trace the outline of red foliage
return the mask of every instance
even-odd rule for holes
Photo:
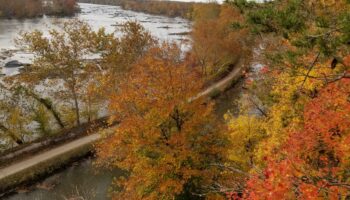
[[[350,67],[350,55],[349,55],[344,58],[344,62],[345,66]]]
[[[253,79],[249,78],[247,79],[246,79],[245,83],[248,85],[252,85],[254,83]]]
[[[265,74],[269,72],[269,67],[267,66],[265,66],[260,69],[260,73]]]
[[[268,158],[265,170],[261,173],[257,173],[247,181],[246,190],[243,195],[243,199],[334,199],[345,198],[350,191],[348,180],[349,176],[347,173],[350,154],[350,80],[343,79],[338,82],[330,84],[320,91],[318,97],[312,100],[305,106],[304,117],[304,125],[301,131],[294,133],[290,133],[289,137],[279,154],[275,158]]]

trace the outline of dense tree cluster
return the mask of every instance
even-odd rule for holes
[[[171,17],[180,17],[184,18],[191,19],[193,7],[193,3],[174,2],[156,1],[152,1],[132,0],[134,1],[126,0],[122,0],[118,3],[123,9],[130,10],[131,10],[139,12],[144,12],[157,15],[163,15]]]
[[[77,7],[76,0],[49,0],[45,1],[41,0],[1,0],[0,7],[0,17],[9,18],[30,18],[37,17],[41,16],[45,14],[50,15],[73,15],[76,11]]]
[[[16,17],[20,18],[29,17],[36,17],[42,15],[43,11],[43,5],[41,0],[30,0],[26,1],[20,0],[2,0],[0,4],[0,17]]]
[[[80,0],[80,2],[89,3],[103,4],[110,5],[117,5],[121,7],[126,10],[130,10],[138,12],[143,12],[156,15],[162,15],[170,17],[180,17],[188,19],[192,19],[193,6],[201,3],[185,2],[168,1],[152,0],[147,1],[141,0]]]
[[[1,110],[0,137],[4,141],[4,148],[8,148],[14,145],[19,145],[39,136],[49,136],[56,133],[61,129],[79,125],[85,122],[89,122],[106,115],[105,111],[107,106],[106,95],[116,88],[119,78],[129,71],[129,67],[154,41],[149,33],[145,32],[143,27],[134,22],[126,23],[121,29],[123,36],[117,37],[112,34],[108,34],[102,29],[94,31],[84,22],[74,20],[63,24],[60,28],[50,30],[50,40],[41,31],[35,31],[22,34],[16,41],[18,46],[33,53],[35,58],[30,66],[25,67],[20,74],[4,78],[0,88],[3,94],[0,99]],[[89,55],[95,57],[101,55],[98,59],[88,59]]]
[[[69,16],[74,14],[77,10],[77,1],[75,0],[53,0],[52,2],[48,1],[47,5],[45,7],[46,9],[45,14],[52,15],[60,15]]]
[[[350,123],[349,118],[349,67],[348,59],[350,52],[349,44],[350,26],[350,5],[348,1],[316,1],[282,0],[261,4],[244,1],[230,1],[231,5],[240,9],[247,21],[238,25],[242,27],[247,27],[264,39],[260,42],[265,46],[265,61],[266,67],[262,68],[258,77],[252,77],[251,81],[247,82],[248,91],[242,101],[248,109],[238,117],[232,117],[229,124],[234,138],[241,137],[247,139],[234,142],[234,146],[241,146],[242,151],[232,153],[238,168],[250,173],[246,177],[246,181],[241,181],[240,187],[236,187],[228,196],[233,199],[344,199],[349,198],[348,153],[348,139]],[[260,115],[251,115],[251,109],[257,110]],[[256,102],[251,103],[252,99]]]
[[[193,47],[191,52],[202,69],[202,73],[210,80],[214,80],[217,78],[222,78],[222,74],[226,73],[233,69],[240,60],[249,60],[251,53],[252,39],[249,35],[249,31],[245,28],[237,29],[232,25],[241,23],[243,21],[243,17],[238,9],[228,5],[219,5],[215,3],[210,3],[208,4],[197,4],[194,6],[193,17],[194,24],[192,34],[191,34],[193,41]]]
[[[52,30],[48,39],[39,31],[24,34],[17,42],[36,54],[34,63],[23,73],[6,81],[12,88],[2,86],[4,93],[17,99],[0,101],[0,108],[15,107],[2,116],[0,129],[10,141],[16,144],[24,143],[17,130],[25,130],[26,118],[24,112],[32,111],[41,131],[49,132],[46,115],[59,126],[78,124],[96,117],[93,113],[108,106],[110,121],[119,123],[112,133],[106,133],[96,147],[98,166],[126,170],[126,177],[116,180],[111,194],[114,199],[348,199],[350,195],[349,157],[350,151],[350,2],[346,0],[332,1],[298,0],[279,0],[261,3],[243,0],[228,0],[222,5],[210,3],[193,5],[193,18],[192,49],[184,54],[176,44],[162,43],[153,38],[139,23],[129,22],[120,27],[121,35],[108,34],[102,29],[94,31],[83,22],[68,23],[60,30]],[[207,83],[222,77],[222,73],[244,65],[237,65],[239,59],[256,68],[243,74],[247,78],[239,103],[239,115],[226,114],[222,121],[215,114],[215,101],[203,97],[195,98],[205,87]],[[54,103],[37,95],[37,86],[60,87],[54,91]],[[153,3],[123,1],[125,5],[142,8]],[[88,61],[85,55],[98,55],[98,59]],[[24,101],[24,96],[30,96],[31,103]],[[163,12],[158,6],[148,8]]]
[[[129,199],[168,199],[181,198],[181,196],[196,198],[195,193],[201,194],[203,189],[209,186],[220,176],[218,168],[215,164],[221,163],[225,160],[228,141],[224,128],[212,113],[213,103],[206,103],[204,98],[189,101],[202,89],[200,74],[188,66],[185,61],[181,61],[180,50],[175,46],[164,44],[150,49],[140,61],[136,62],[132,69],[127,76],[119,85],[119,89],[111,94],[110,107],[114,114],[112,118],[121,122],[113,135],[106,135],[106,140],[99,144],[97,149],[100,160],[100,165],[105,166],[118,167],[131,173],[126,180],[118,181],[120,187],[124,188],[122,193],[116,193],[114,199],[124,198]]]

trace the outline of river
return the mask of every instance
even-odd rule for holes
[[[58,172],[48,177],[43,180],[23,188],[20,188],[13,194],[4,198],[4,200],[106,200],[111,199],[109,196],[109,190],[114,177],[116,178],[124,175],[123,171],[117,169],[112,171],[97,169],[94,165],[94,159],[90,157],[84,159],[71,164],[66,168],[62,169]],[[232,99],[238,99],[241,93],[242,80],[237,85],[224,93],[216,101],[218,106],[216,109],[216,113],[221,116],[229,111],[233,114],[237,114],[237,103]]]
[[[16,190],[19,192],[5,198],[7,200],[63,200],[67,199],[82,200],[102,200],[109,199],[108,192],[110,188],[113,177],[118,177],[124,174],[121,170],[107,171],[109,170],[101,170],[97,171],[93,164],[93,158],[87,158],[83,160],[75,163],[67,168],[43,180],[28,187]]]
[[[82,11],[72,18],[64,17],[49,17],[45,16],[41,18],[18,20],[12,20],[0,19],[0,67],[4,66],[4,64],[12,60],[18,60],[24,63],[30,63],[32,58],[31,55],[18,49],[15,44],[15,38],[22,32],[32,31],[36,29],[44,32],[44,35],[47,35],[49,29],[54,28],[68,20],[77,19],[86,21],[94,30],[104,27],[108,33],[114,32],[118,33],[117,29],[119,24],[128,21],[137,21],[143,25],[152,35],[164,41],[168,41],[177,42],[183,44],[183,49],[187,46],[184,41],[188,40],[188,36],[178,34],[181,33],[189,32],[191,28],[191,23],[187,20],[179,18],[171,18],[162,16],[158,16],[124,10],[117,6],[101,5],[80,3],[79,6]],[[13,75],[19,72],[17,68],[2,68],[2,73],[9,75]]]
[[[88,4],[80,3],[79,6],[82,11],[73,18],[63,17],[59,18],[55,17],[45,17],[35,19],[15,20],[8,20],[4,19],[0,20],[0,68],[13,59],[25,63],[30,63],[33,56],[17,48],[14,41],[21,31],[32,31],[36,29],[43,31],[46,36],[49,29],[54,28],[66,21],[74,19],[84,20],[95,30],[104,27],[108,33],[114,32],[119,33],[116,30],[119,24],[130,20],[140,22],[152,35],[161,40],[166,41],[177,42],[183,45],[185,49],[189,45],[184,43],[189,37],[177,33],[189,32],[191,28],[191,23],[185,19],[177,18],[171,18],[124,10],[117,6]],[[108,193],[113,177],[118,177],[124,173],[120,170],[109,171],[103,169],[99,174],[93,165],[93,159],[88,158],[80,162],[75,163],[63,170],[45,179],[26,188],[18,189],[16,193],[5,198],[8,200],[42,200],[83,199],[93,199],[100,200],[108,199]],[[7,75],[13,75],[18,73],[18,68],[7,68],[3,67],[1,72]]]
[[[109,170],[102,170],[98,173],[93,165],[94,159],[87,158],[82,161],[74,163],[66,168],[43,180],[28,187],[18,189],[16,193],[4,198],[7,200],[61,200],[69,199],[80,200],[102,200],[109,199],[108,193],[113,177],[117,177],[123,175],[122,170],[107,171]],[[75,18],[87,21],[95,30],[103,26],[109,32],[113,32],[117,28],[116,24],[124,22],[128,20],[137,20],[156,37],[162,40],[181,42],[188,39],[188,36],[177,35],[172,33],[190,32],[191,26],[190,21],[178,18],[171,18],[160,16],[156,16],[124,10],[116,6],[111,6],[87,4],[79,4],[81,11]],[[17,51],[2,61],[0,60],[0,65],[10,60],[18,60],[22,62],[30,62],[31,57],[29,54],[17,50],[13,39],[18,35],[19,31],[28,31],[36,29],[42,30],[45,34],[50,27],[54,27],[68,20],[72,20],[72,18],[64,18],[44,17],[39,19],[17,20],[0,20],[0,51],[15,50]],[[219,105],[224,105],[217,108],[217,114],[221,116],[229,110],[236,107],[233,99],[238,99],[240,95],[241,81],[238,87],[233,88],[217,99]],[[18,73],[16,69],[8,69],[4,68],[3,73],[10,75]],[[185,43],[184,48],[189,46]],[[234,109],[232,113],[238,112]]]

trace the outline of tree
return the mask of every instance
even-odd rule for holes
[[[269,72],[262,75],[263,78],[257,79],[251,88],[250,93],[254,95],[252,98],[260,97],[259,99],[264,105],[268,105],[266,125],[267,132],[270,136],[269,141],[274,143],[274,145],[262,145],[265,146],[274,147],[285,139],[287,134],[281,134],[281,132],[298,127],[303,120],[304,105],[318,94],[319,89],[332,82],[347,76],[349,68],[345,63],[344,58],[350,53],[348,48],[349,34],[349,16],[350,4],[345,1],[340,1],[329,3],[312,1],[286,0],[259,4],[243,1],[230,1],[232,5],[240,7],[246,18],[246,23],[240,26],[249,26],[255,32],[260,34],[265,37],[269,37],[273,32],[274,38],[265,42],[266,48],[265,52],[267,59],[265,60],[268,64]]]
[[[230,3],[234,6],[240,7],[247,21],[240,26],[248,25],[255,33],[266,35],[271,33],[275,34],[272,47],[268,49],[268,54],[271,68],[278,70],[287,72],[294,77],[300,76],[304,78],[301,84],[303,86],[309,81],[329,82],[335,78],[341,76],[345,70],[342,58],[349,54],[348,44],[350,40],[349,35],[349,22],[350,18],[349,14],[350,6],[349,2],[345,0],[337,1],[317,1],[309,0],[305,1],[299,0],[285,0],[277,1],[261,4],[253,3],[245,1],[231,0]]]
[[[38,31],[23,33],[17,41],[18,45],[27,50],[34,53],[35,57],[33,64],[25,68],[23,73],[13,77],[6,77],[7,83],[13,88],[17,88],[29,96],[35,99],[47,109],[54,117],[58,124],[62,127],[72,125],[73,121],[78,125],[84,120],[90,122],[93,118],[97,118],[101,113],[99,111],[105,108],[107,103],[105,96],[118,87],[119,79],[130,70],[130,66],[146,52],[156,42],[144,28],[135,22],[127,22],[120,27],[121,37],[115,37],[114,33],[108,33],[102,28],[95,32],[84,22],[77,21],[65,23],[60,29],[53,29],[49,31],[50,37],[46,37],[43,33]]]
[[[214,164],[225,161],[227,139],[224,130],[212,113],[213,104],[202,98],[190,101],[201,89],[202,85],[199,75],[194,68],[188,68],[181,58],[180,50],[174,45],[165,44],[158,47],[151,48],[144,57],[134,64],[131,70],[120,84],[117,90],[112,93],[110,99],[110,110],[113,115],[111,120],[121,121],[114,133],[110,135],[106,135],[102,142],[97,145],[97,153],[100,165],[120,168],[129,172],[126,178],[118,181],[118,186],[122,187],[122,191],[113,193],[115,199],[125,198],[130,199],[156,199],[195,198],[197,194],[202,194],[205,187],[213,183],[219,175],[218,169]]]
[[[72,103],[74,106],[76,124],[79,125],[81,121],[80,100],[80,96],[86,92],[86,88],[90,82],[94,80],[93,75],[100,72],[100,71],[97,65],[94,63],[85,62],[85,57],[95,52],[92,30],[90,28],[86,23],[78,21],[72,21],[74,22],[65,23],[62,28],[62,32],[58,30],[51,30],[49,39],[45,37],[42,32],[36,31],[29,33],[25,33],[17,40],[18,44],[35,54],[35,58],[33,64],[27,68],[25,73],[21,74],[19,80],[23,81],[33,87],[39,84],[45,85],[46,84],[51,87],[56,86],[53,90],[54,94],[62,100],[65,101],[66,106]]]
[[[0,137],[4,144],[3,148],[8,148],[9,146],[20,145],[25,142],[25,136],[31,135],[31,132],[27,130],[27,125],[28,127],[31,119],[30,110],[31,105],[29,101],[21,94],[4,86],[3,84],[0,84],[1,97],[0,100],[0,108],[1,112],[0,119]]]
[[[27,88],[21,85],[19,86],[15,86],[15,88],[7,88],[7,90],[14,91],[18,94],[22,94],[28,98],[28,99],[31,98],[35,100],[39,106],[40,110],[41,110],[44,108],[49,112],[51,113],[55,120],[57,124],[61,128],[65,128],[65,126],[62,119],[61,120],[61,115],[57,110],[50,99],[48,97],[44,98]],[[43,115],[45,115],[47,114],[42,112],[44,111],[40,111]],[[5,88],[7,87],[3,86],[1,87]],[[38,112],[36,113],[39,113],[39,110]]]
[[[105,111],[107,103],[106,95],[118,88],[119,81],[137,60],[143,56],[148,49],[156,42],[145,29],[136,22],[127,22],[121,26],[121,37],[115,37],[114,33],[107,34],[103,28],[95,32],[85,23],[80,21],[65,23],[61,28],[49,30],[50,37],[46,37],[43,33],[38,31],[23,33],[17,40],[18,45],[34,54],[34,60],[33,64],[26,66],[20,74],[4,78],[0,88],[4,92],[0,101],[1,116],[0,122],[1,139],[7,142],[1,148],[7,148],[13,144],[18,145],[32,139],[30,135],[40,136],[54,134],[58,129],[80,124],[83,120],[89,122],[97,118],[109,114]]]
[[[53,0],[51,5],[47,9],[49,10],[48,14],[55,15],[72,15],[75,13],[77,4],[76,0]]]
[[[145,12],[150,14],[159,15],[164,15],[170,17],[179,17],[191,19],[191,13],[193,9],[193,4],[195,3],[187,2],[183,2],[151,1],[133,0],[135,1],[125,0],[120,0],[122,1],[115,2],[115,4],[120,6],[124,9],[127,10],[132,10],[138,12]]]
[[[243,114],[239,116],[227,118],[231,140],[231,150],[229,154],[230,156],[230,160],[240,167],[242,171],[247,172],[255,165],[257,165],[256,156],[256,151],[260,142],[267,136],[264,129],[261,125],[262,123],[260,118],[255,116],[248,116]]]
[[[192,35],[193,41],[193,47],[192,52],[203,69],[203,73],[210,79],[225,71],[235,66],[235,65],[239,59],[248,59],[250,56],[251,48],[249,44],[250,38],[247,30],[243,28],[238,28],[234,25],[238,24],[244,19],[238,9],[228,5],[219,5],[215,3],[210,3],[208,4],[199,4],[194,6],[194,23]]]
[[[350,79],[342,79],[338,82],[334,83],[328,85],[320,91],[318,97],[312,100],[306,105],[304,115],[304,124],[301,130],[297,132],[290,132],[288,138],[278,154],[268,159],[266,168],[262,175],[256,175],[248,181],[244,197],[248,199],[294,198],[309,199],[344,199],[348,198],[350,190],[349,185],[349,177],[348,173],[350,149],[349,145],[350,137],[349,119],[350,107],[349,97],[350,91]]]
[[[123,75],[129,71],[134,63],[144,55],[147,50],[157,43],[157,42],[145,28],[140,24],[136,22],[132,21],[128,21],[120,26],[118,30],[122,35],[118,38],[110,39],[115,37],[112,35],[107,35],[101,31],[97,33],[96,37],[101,39],[98,42],[98,46],[103,49],[102,54],[102,66],[107,69],[112,76],[118,76]]]
[[[254,104],[252,109],[264,104],[263,111],[256,122],[256,126],[262,129],[261,133],[265,134],[266,138],[253,137],[257,141],[252,148],[255,164],[245,171],[250,173],[245,177],[249,180],[240,184],[246,184],[246,191],[238,190],[228,195],[233,198],[256,199],[331,199],[346,198],[348,193],[346,169],[345,164],[347,148],[345,144],[349,129],[343,128],[350,123],[344,119],[348,108],[346,101],[349,87],[348,83],[349,67],[347,60],[349,53],[348,43],[349,39],[349,3],[345,1],[315,1],[283,0],[260,4],[240,0],[230,1],[231,5],[238,7],[245,16],[246,21],[239,26],[248,27],[263,38],[267,65],[247,88],[251,99],[258,99],[259,104]],[[250,135],[247,131],[242,133],[246,137]],[[239,123],[232,127],[239,128]],[[244,121],[249,122],[251,117]],[[245,146],[243,141],[241,148]]]
[[[97,82],[91,85],[89,91],[104,98],[118,89],[119,83],[128,72],[132,69],[135,62],[143,57],[148,50],[158,43],[145,28],[138,23],[133,21],[129,21],[120,25],[118,30],[121,34],[120,37],[115,37],[114,33],[108,35],[103,28],[92,35],[95,38],[94,45],[101,56],[99,62],[99,66],[102,71],[97,77]]]

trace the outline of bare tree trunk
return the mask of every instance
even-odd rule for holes
[[[53,115],[56,121],[61,128],[65,128],[65,126],[62,120],[61,120],[59,112],[56,110],[50,101],[50,100],[45,99],[41,97],[32,91],[31,91],[26,88],[22,86],[20,86],[20,89],[24,90],[24,91],[27,95],[32,97],[40,103],[45,106],[48,111]]]
[[[76,117],[76,121],[77,125],[80,125],[81,124],[80,119],[80,113],[79,104],[76,92],[75,91],[74,89],[73,91],[73,95],[75,107]]]
[[[38,99],[52,114],[54,117],[56,121],[61,128],[65,128],[65,126],[63,122],[60,117],[59,113],[53,108],[52,104],[48,104],[46,100],[42,98]]]
[[[91,110],[92,104],[91,106],[92,102],[91,104],[91,98],[89,94],[88,97],[88,121],[90,124],[91,120]]]

